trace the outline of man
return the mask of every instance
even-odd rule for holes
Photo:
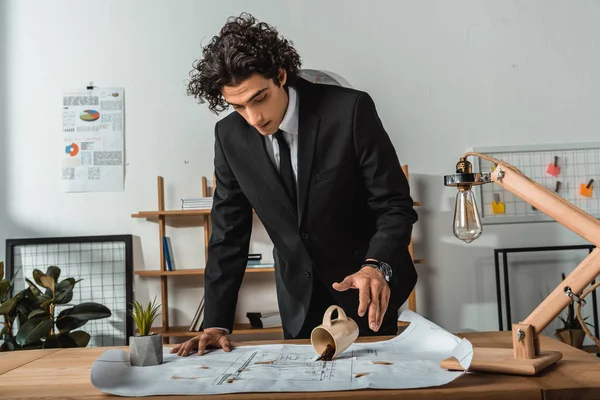
[[[209,345],[231,350],[228,334],[232,332],[238,293],[247,263],[254,208],[274,244],[275,273],[278,302],[285,338],[308,338],[312,329],[321,323],[324,312],[332,304],[340,305],[359,326],[361,335],[395,335],[397,331],[397,312],[414,287],[417,277],[408,249],[412,227],[417,220],[407,182],[392,144],[377,114],[373,100],[364,92],[330,85],[314,84],[298,77],[300,58],[293,47],[273,28],[245,13],[229,21],[203,51],[203,59],[196,64],[187,92],[207,104],[217,114],[231,106],[235,111],[216,124],[214,157],[216,184],[211,215],[213,227],[205,273],[204,333],[172,348],[172,352],[184,356],[197,348],[200,356]]]

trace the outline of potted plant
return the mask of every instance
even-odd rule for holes
[[[152,324],[158,315],[160,304],[155,304],[156,298],[144,308],[138,301],[134,301],[130,313],[134,320],[138,331],[135,336],[130,337],[130,362],[132,366],[148,366],[162,364],[163,358],[163,352],[162,335],[151,332]]]
[[[13,286],[13,281],[4,278],[4,263],[0,261],[0,316],[3,319],[0,322],[1,329],[0,330],[0,351],[14,350],[16,346],[15,339],[13,335],[13,326],[16,316],[16,304],[19,298],[10,296]]]
[[[566,318],[559,316],[559,319],[563,322],[563,327],[556,330],[555,335],[561,341],[577,348],[582,348],[586,334],[582,327],[580,322],[575,313],[574,308],[574,301],[571,301],[567,308],[567,314]],[[565,280],[565,274],[562,272],[562,279]],[[584,322],[588,325],[593,326],[587,322]],[[589,317],[585,317],[584,321],[588,318]]]
[[[78,329],[85,325],[89,320],[108,318],[113,314],[105,305],[93,302],[86,302],[62,309],[57,315],[57,306],[61,307],[69,305],[73,297],[73,290],[77,282],[74,278],[68,278],[58,281],[62,270],[55,266],[50,266],[45,273],[36,268],[32,273],[35,283],[25,278],[28,287],[18,293],[14,297],[8,298],[10,292],[12,288],[12,281],[9,282],[8,290],[5,290],[7,280],[1,280],[2,295],[0,310],[4,318],[4,325],[2,332],[4,341],[0,351],[49,348],[86,347],[90,339],[90,335],[86,332]],[[15,323],[19,325],[16,335],[12,336],[15,327]]]

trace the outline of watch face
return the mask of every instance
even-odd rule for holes
[[[380,262],[379,267],[380,271],[382,271],[387,281],[389,281],[392,275],[392,271],[390,266],[386,263],[382,262]]]

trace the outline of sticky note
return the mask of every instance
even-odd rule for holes
[[[592,187],[593,179],[592,179],[586,184],[581,184],[580,187],[580,194],[583,196],[588,197],[592,197]]]
[[[557,177],[560,173],[561,168],[560,167],[557,162],[558,162],[558,158],[556,155],[554,158],[554,162],[548,165],[547,172],[549,174],[552,176]]]
[[[505,208],[504,203],[501,202],[500,199],[499,193],[494,193],[494,200],[492,203],[492,210],[494,214],[502,214],[505,212]]]

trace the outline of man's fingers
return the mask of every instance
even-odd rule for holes
[[[190,339],[182,344],[179,349],[178,353],[178,356],[188,356],[189,354],[192,350],[195,343],[195,339]]]
[[[389,288],[385,288],[382,292],[382,297],[380,309],[381,310],[380,314],[379,325],[380,327],[383,321],[383,318],[388,307],[390,294]]]
[[[205,351],[207,346],[210,344],[212,336],[204,335],[201,339],[198,346],[198,350],[197,354],[200,356],[204,354]]]
[[[221,336],[220,340],[219,338],[219,343],[225,352],[229,352],[233,349],[232,348],[229,338],[226,336]]]
[[[344,291],[349,289],[353,287],[355,287],[355,283],[353,279],[352,278],[348,276],[340,283],[335,282],[333,285],[333,288],[339,291]]]
[[[382,302],[383,298],[383,286],[380,281],[376,280],[371,280],[370,284],[371,292],[371,303],[369,307],[369,325],[372,331],[378,331],[382,321],[385,309],[382,310],[383,306]]]
[[[359,303],[358,314],[361,318],[365,313],[369,305],[372,300],[371,299],[370,286],[366,285],[359,288]]]

